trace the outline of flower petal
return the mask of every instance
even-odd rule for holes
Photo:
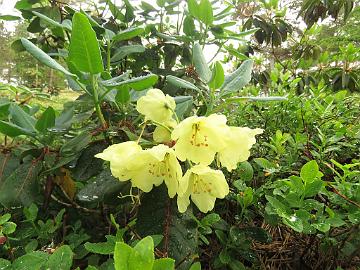
[[[221,165],[226,167],[228,171],[230,171],[237,168],[237,164],[244,161],[248,159],[250,155],[250,150],[253,144],[257,143],[256,142],[255,136],[262,133],[264,131],[261,129],[252,129],[245,127],[230,127],[230,131],[227,137],[227,146],[219,152],[218,156],[220,161]]]

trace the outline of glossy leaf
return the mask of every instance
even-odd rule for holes
[[[40,162],[35,163],[31,162],[24,163],[20,165],[6,178],[1,178],[0,181],[0,202],[3,206],[7,207],[16,206],[26,206],[31,204],[35,200],[39,193],[37,179],[39,174],[42,167]]]
[[[94,74],[101,73],[104,69],[98,41],[96,37],[96,33],[92,28],[90,23],[88,19],[83,13],[78,12],[74,14],[72,22],[73,27],[70,45],[69,52],[69,60],[76,66],[78,70],[89,73]]]

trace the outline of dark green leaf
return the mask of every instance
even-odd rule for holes
[[[178,262],[182,261],[178,268],[180,270],[189,268],[196,253],[198,240],[197,235],[197,225],[193,220],[190,213],[190,209],[183,214],[179,214],[176,204],[176,201],[169,199],[166,188],[163,185],[154,189],[149,193],[144,194],[139,211],[138,219],[136,225],[137,232],[142,236],[156,234],[164,234],[164,224],[169,224],[169,228],[167,229],[168,245],[168,253],[169,257],[174,258],[178,264]]]
[[[87,132],[83,132],[69,141],[60,148],[60,154],[66,156],[73,155],[78,153],[83,149],[90,143],[91,139],[91,135]]]
[[[35,127],[38,131],[43,132],[52,127],[55,125],[55,111],[52,107],[48,107],[37,121]]]
[[[5,135],[12,137],[16,137],[22,135],[34,136],[36,134],[32,132],[32,131],[24,129],[14,124],[3,121],[0,121],[0,133],[2,133]]]
[[[114,204],[114,199],[118,197],[120,193],[126,195],[130,188],[130,184],[128,181],[124,182],[121,182],[117,179],[112,176],[109,170],[103,170],[100,174],[96,176],[93,180],[88,182],[80,191],[77,195],[77,197],[80,201],[87,202],[96,202],[106,200],[112,201]]]

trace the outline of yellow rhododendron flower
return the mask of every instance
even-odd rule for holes
[[[181,179],[179,185],[177,201],[179,212],[184,213],[190,203],[189,196],[195,204],[201,212],[205,213],[213,209],[215,202],[216,198],[224,198],[229,192],[229,187],[223,174],[220,170],[213,170],[207,166],[201,165],[196,165],[187,171],[185,175]]]
[[[220,151],[219,150],[218,157],[220,162],[222,166],[226,167],[228,171],[230,171],[237,168],[237,164],[244,161],[248,159],[250,155],[250,150],[253,144],[257,143],[256,142],[255,136],[262,133],[264,131],[261,129],[252,129],[245,127],[235,127],[231,126],[230,131],[226,137],[225,140],[227,143],[226,147]]]
[[[132,156],[127,165],[127,169],[131,172],[131,179],[133,186],[137,187],[142,190],[148,192],[152,189],[153,185],[158,186],[164,181],[167,186],[169,197],[173,198],[177,192],[179,180],[182,176],[181,168],[173,150],[165,145],[161,144],[153,147],[153,148],[139,152]]]
[[[207,117],[198,117],[194,116],[186,119],[179,123],[174,129],[171,136],[172,139],[177,141],[175,145],[175,152],[178,158],[182,161],[188,159],[196,163],[200,163],[204,165],[209,165],[214,159],[214,154],[226,146],[224,139],[229,132],[229,128],[226,124],[227,118],[223,115],[213,114]]]
[[[153,138],[155,142],[159,143],[163,143],[170,142],[171,140],[171,133],[170,129],[173,129],[176,125],[176,121],[173,119],[172,119],[166,123],[164,123],[164,126],[158,126],[155,129],[153,133]],[[165,126],[169,128],[168,129],[164,127]]]
[[[112,175],[117,178],[121,181],[128,181],[131,177],[131,172],[127,169],[126,165],[134,154],[142,151],[142,149],[136,142],[132,141],[129,141],[121,143],[112,145],[107,148],[101,153],[94,156],[100,158],[107,161],[110,161],[110,167]]]
[[[137,106],[136,108],[138,112],[144,115],[146,120],[151,120],[160,123],[165,123],[172,119],[173,113],[175,109],[176,105],[174,98],[168,95],[165,95],[161,90],[157,89],[150,89],[145,96],[141,97],[137,102]]]

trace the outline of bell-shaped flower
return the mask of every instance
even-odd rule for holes
[[[131,179],[133,186],[137,187],[145,192],[149,192],[153,187],[153,185],[158,186],[164,181],[167,186],[169,197],[173,198],[177,192],[179,180],[182,176],[182,170],[173,150],[166,145],[160,144],[150,149],[139,152],[132,156],[132,158],[127,165],[127,167],[131,173]]]
[[[223,149],[226,145],[224,139],[229,132],[229,128],[226,124],[227,118],[223,115],[213,114],[207,117],[197,117],[195,116],[187,118],[178,124],[174,129],[172,133],[171,138],[176,141],[175,147],[175,153],[182,162],[188,159],[196,163],[200,163],[204,165],[208,165],[213,161],[215,153]]]
[[[171,141],[171,132],[170,130],[174,128],[176,126],[176,122],[174,119],[170,119],[172,120],[166,122],[163,126],[160,126],[160,125],[156,127],[153,133],[153,138],[155,142],[160,143],[166,143]]]
[[[201,165],[196,165],[187,171],[185,175],[181,179],[179,183],[178,195],[177,200],[178,208],[181,213],[185,212],[187,208],[190,203],[189,196],[195,204],[201,212],[205,213],[213,209],[215,202],[216,198],[224,198],[229,192],[229,187],[223,174],[220,170],[213,170],[207,166]]]
[[[164,123],[172,119],[173,113],[175,109],[176,105],[174,98],[168,95],[165,95],[161,90],[157,89],[150,89],[145,96],[141,97],[137,102],[137,108],[136,106],[137,111],[145,116],[145,120],[149,120],[154,121],[160,123]]]
[[[117,178],[121,181],[128,181],[131,177],[131,172],[128,170],[127,165],[129,161],[135,153],[138,153],[142,151],[142,148],[136,142],[132,141],[129,141],[121,143],[112,145],[107,148],[101,153],[95,155],[95,157],[108,161],[110,161],[110,167],[112,175]]]
[[[219,151],[218,155],[218,159],[222,166],[226,167],[228,171],[230,171],[237,168],[237,163],[245,161],[250,157],[250,150],[253,144],[257,143],[256,142],[255,136],[262,133],[264,131],[261,129],[252,129],[245,127],[235,127],[231,126],[228,135],[224,138],[227,143],[226,147],[220,151]]]

